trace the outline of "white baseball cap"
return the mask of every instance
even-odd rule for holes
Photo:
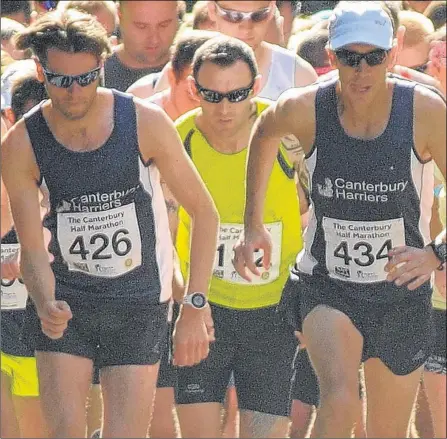
[[[393,44],[393,25],[390,17],[379,2],[375,1],[341,1],[338,6],[334,9],[331,17],[329,21],[329,48],[333,50],[337,50],[349,44],[366,44],[387,50],[391,49]]]

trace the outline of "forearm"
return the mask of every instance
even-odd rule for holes
[[[21,249],[21,271],[23,280],[31,297],[37,306],[47,301],[55,300],[55,278],[49,262],[47,252],[44,250],[40,252],[36,251],[32,252]]]
[[[262,130],[258,127],[250,143],[247,168],[246,187],[246,202],[244,218],[245,227],[246,226],[263,224],[263,217],[264,205],[269,179],[279,148],[279,141],[271,141],[266,137],[263,136]]]
[[[201,213],[197,213],[191,219],[192,228],[191,233],[190,262],[190,269],[188,287],[187,289],[188,293],[195,292],[200,292],[207,294],[212,274],[213,266],[217,249],[217,240],[219,224],[219,219],[217,211],[213,208]]]

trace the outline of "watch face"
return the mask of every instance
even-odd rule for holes
[[[206,304],[206,299],[204,295],[200,294],[194,294],[191,298],[192,305],[196,308],[203,308]]]

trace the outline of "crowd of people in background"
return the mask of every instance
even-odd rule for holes
[[[446,1],[223,1],[1,0],[2,267],[1,307],[1,438],[74,437],[251,437],[255,438],[354,437],[446,438],[446,347],[445,190]]]

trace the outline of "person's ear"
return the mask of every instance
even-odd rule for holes
[[[253,91],[253,97],[258,95],[262,88],[262,75],[258,74],[255,78],[254,80]]]
[[[187,79],[188,84],[188,88],[191,98],[197,101],[199,101],[199,94],[195,80],[193,77],[194,76],[189,75]]]
[[[327,46],[326,45],[326,50],[330,64],[333,69],[338,69],[338,61],[334,51],[332,50]]]
[[[216,22],[217,15],[216,10],[216,6],[214,1],[208,1],[207,8],[208,6],[208,13],[210,20]]]
[[[12,127],[15,123],[16,122],[16,118],[14,112],[13,112],[11,107],[7,107],[9,108],[5,108],[3,112],[4,112],[5,117],[7,120],[7,124],[8,128]]]
[[[36,63],[37,78],[39,82],[44,83],[45,79],[44,73],[43,71],[43,67],[39,60],[35,57],[34,56],[35,65]]]

